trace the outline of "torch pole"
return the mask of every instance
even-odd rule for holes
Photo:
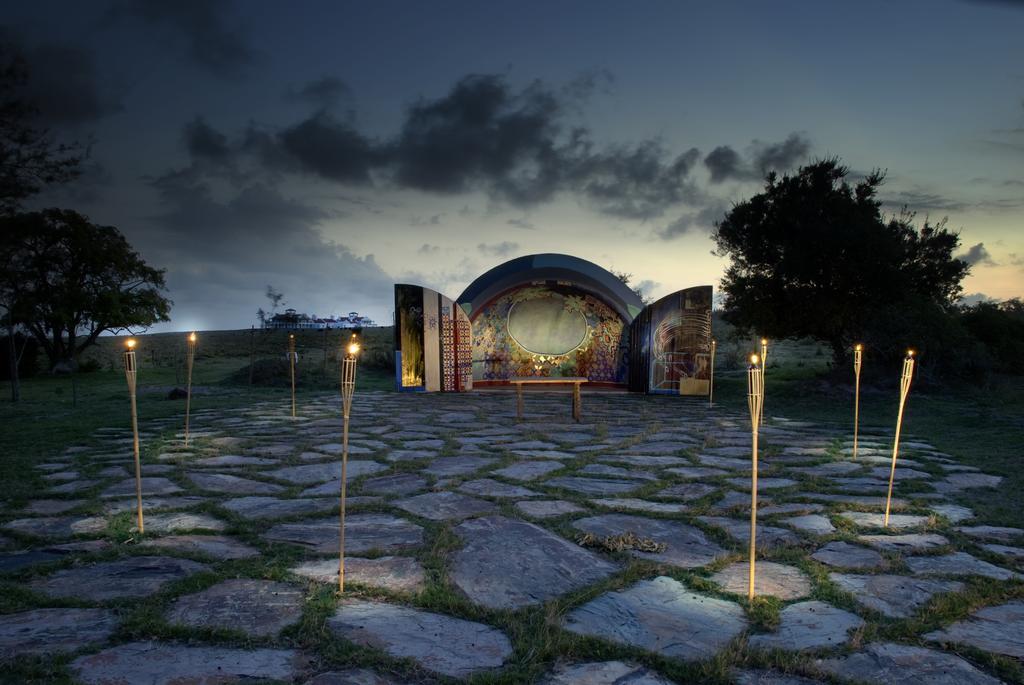
[[[748,589],[748,599],[752,600],[754,596],[756,569],[756,532],[757,510],[758,480],[758,433],[763,403],[763,369],[758,367],[758,356],[753,354],[748,371],[748,407],[750,412],[752,437],[752,460],[751,505]]]
[[[339,519],[340,528],[339,549],[339,592],[344,593],[345,565],[345,527],[348,447],[350,413],[355,387],[355,380],[357,360],[359,345],[354,336],[349,345],[347,353],[342,362],[342,371],[341,386],[343,417],[342,456]]]
[[[186,405],[185,420],[185,433],[184,442],[186,448],[189,442],[190,408],[192,385],[192,375],[197,339],[194,331],[187,339],[186,361],[187,377]]]
[[[759,419],[760,425],[763,425],[764,420],[763,407],[763,402],[765,391],[765,385],[764,387],[767,364],[768,341],[766,338],[762,338],[760,342],[760,381],[761,385],[760,390],[760,394],[762,406],[759,410]]]
[[[900,395],[891,467],[883,526],[887,527],[889,522],[891,499],[895,474],[903,414],[913,374],[914,362],[913,351],[908,351],[907,355],[904,360],[901,376]]]
[[[853,448],[852,455],[853,459],[857,459],[859,426],[859,397],[860,379],[862,360],[862,344],[857,344],[854,349],[855,392],[854,434],[853,437]]]
[[[713,405],[714,373],[715,369],[715,356],[717,343],[713,338],[711,342],[710,360],[709,383],[709,394],[708,398],[709,404],[709,410]]]
[[[291,417],[295,419],[296,415],[295,380],[295,338],[294,334],[289,334],[288,352],[290,372],[291,394]]]
[[[123,358],[125,373],[129,391],[131,420],[133,435],[133,450],[135,470],[137,505],[137,527],[140,534],[144,533],[141,475],[140,448],[137,415],[136,390],[137,370],[137,363],[134,340],[129,340]]]

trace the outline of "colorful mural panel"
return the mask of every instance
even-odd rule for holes
[[[401,391],[464,391],[472,388],[471,329],[468,317],[452,300],[432,290],[415,285],[399,284],[395,286],[395,342],[396,386]]]
[[[630,390],[665,394],[706,395],[710,389],[711,319],[712,286],[700,286],[682,290],[661,299],[645,308],[631,323],[632,341]]]
[[[479,381],[501,381],[516,377],[585,377],[596,382],[623,383],[626,377],[626,351],[628,347],[628,330],[623,318],[602,300],[577,288],[571,283],[552,282],[537,283],[515,288],[497,297],[475,312],[472,321],[473,378]]]

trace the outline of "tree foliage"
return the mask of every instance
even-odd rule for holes
[[[0,44],[0,215],[9,215],[17,211],[23,201],[49,185],[66,182],[79,176],[83,152],[77,143],[57,143],[49,131],[34,124],[37,113],[36,108],[23,96],[29,73],[24,59],[8,46]]]
[[[877,194],[885,176],[877,170],[853,185],[847,181],[848,169],[832,158],[806,165],[790,176],[767,175],[764,191],[734,206],[714,233],[718,254],[732,259],[721,284],[726,298],[726,319],[741,329],[774,338],[815,337],[829,343],[838,362],[854,342],[867,334],[877,311],[907,301],[949,310],[961,293],[961,282],[970,267],[953,256],[960,237],[946,228],[945,221],[933,224],[927,220],[917,229],[914,215],[905,211],[888,219],[883,216]]]
[[[74,366],[79,354],[105,331],[130,331],[168,320],[171,302],[161,294],[165,288],[164,272],[149,266],[115,227],[94,225],[85,217],[71,210],[50,209],[40,212],[27,213],[3,218],[0,227],[0,279],[12,316],[39,344],[54,368],[64,365]]]

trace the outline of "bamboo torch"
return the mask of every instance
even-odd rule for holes
[[[764,385],[765,379],[765,375],[767,364],[768,341],[766,338],[762,338],[760,342],[760,373],[761,391],[760,393],[763,410],[763,402],[765,391]],[[763,411],[759,411],[759,416],[760,424],[763,425],[764,417]]]
[[[758,432],[763,404],[763,368],[758,367],[759,359],[755,353],[750,359],[751,364],[748,369],[748,407],[750,412],[752,437],[752,480],[750,534],[748,599],[753,600],[756,574],[756,531],[757,509],[758,479]]]
[[[890,514],[891,497],[893,488],[903,414],[913,375],[915,361],[913,349],[908,351],[903,363],[900,386],[900,396],[894,442],[890,475],[883,526],[887,528]]]
[[[184,443],[187,448],[189,441],[190,407],[192,384],[192,374],[197,342],[197,336],[195,332],[192,332],[187,339],[186,359],[187,379],[186,404],[185,421],[185,432]]]
[[[713,385],[714,381],[715,359],[716,348],[717,344],[715,339],[711,339],[710,363],[709,380],[709,410],[713,405]]]
[[[133,435],[133,447],[136,483],[137,507],[137,527],[140,534],[144,533],[144,526],[142,500],[141,471],[139,437],[137,415],[136,393],[137,365],[135,348],[137,342],[133,339],[127,339],[126,344],[126,349],[123,355],[124,368],[129,391],[131,420]]]
[[[344,592],[345,532],[345,521],[348,443],[350,411],[355,388],[355,381],[357,358],[360,348],[357,336],[354,332],[346,349],[346,354],[342,362],[341,388],[343,417],[342,463],[340,491],[340,534],[339,557],[339,592]]]
[[[296,417],[295,379],[295,338],[294,334],[289,334],[288,349],[289,364],[290,370],[291,394],[291,413],[292,419]]]
[[[856,460],[858,445],[859,421],[859,398],[860,378],[862,362],[862,345],[858,343],[854,348],[855,395],[854,431],[853,440],[853,448],[852,457]]]

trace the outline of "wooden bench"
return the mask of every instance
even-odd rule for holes
[[[581,421],[581,396],[580,387],[582,383],[588,382],[588,378],[580,377],[518,377],[509,379],[510,383],[516,385],[517,399],[517,418],[522,421],[524,408],[523,395],[523,385],[547,385],[568,384],[572,385],[572,416],[577,423]]]

